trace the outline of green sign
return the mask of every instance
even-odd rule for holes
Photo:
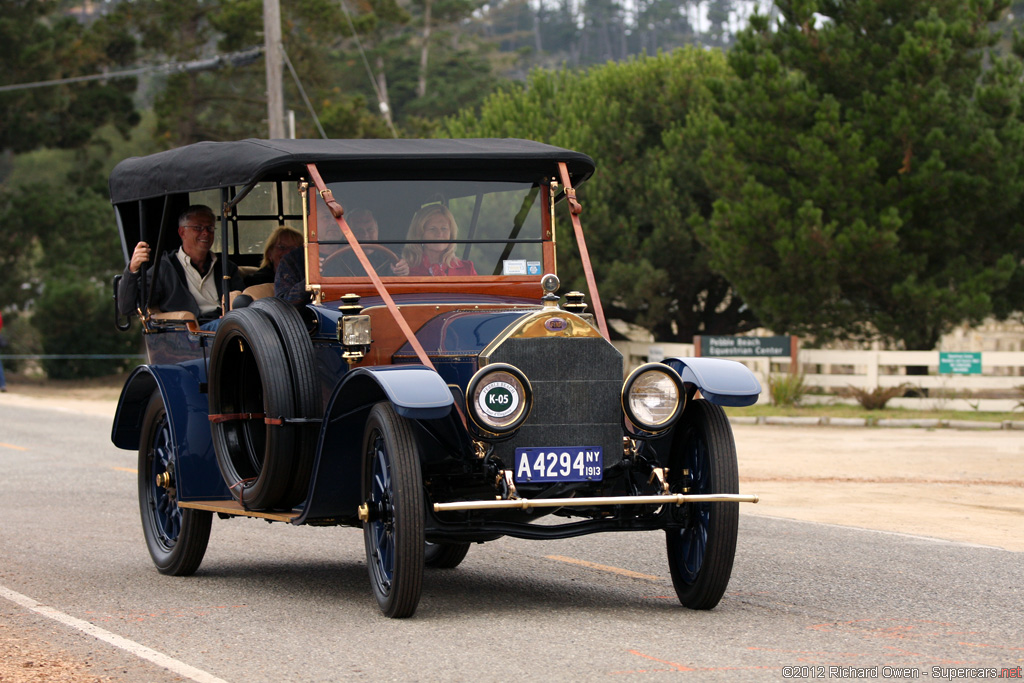
[[[940,352],[939,367],[939,374],[981,374],[981,352]]]
[[[791,338],[787,336],[755,337],[741,336],[702,336],[700,338],[700,355],[707,357],[763,357],[770,356],[775,357],[782,356],[789,357],[791,353]]]

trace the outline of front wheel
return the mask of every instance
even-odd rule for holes
[[[400,618],[409,617],[415,612],[421,594],[424,565],[425,534],[424,529],[424,498],[417,443],[410,423],[396,413],[389,403],[379,403],[370,410],[364,435],[363,494],[366,519],[363,524],[367,563],[372,588],[381,610],[387,617]]]
[[[735,553],[738,528],[738,503],[730,502],[691,503],[670,507],[674,525],[666,530],[668,559],[674,588],[681,603],[688,608],[705,610],[714,608],[723,596],[730,579]],[[677,429],[669,469],[670,486],[673,493],[705,494],[738,492],[738,471],[735,444],[730,424],[722,408],[705,400],[695,400],[687,409]]]
[[[144,419],[138,459],[138,481],[141,518],[145,538],[151,556],[160,573],[176,576],[190,576],[198,569],[206,550],[211,530],[212,512],[180,508],[177,503],[176,453],[165,407],[159,391],[151,397]]]

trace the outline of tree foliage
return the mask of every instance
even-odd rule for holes
[[[469,112],[448,121],[444,131],[454,137],[523,137],[585,151],[595,159],[598,173],[579,190],[584,209],[582,219],[607,315],[649,328],[659,340],[689,341],[697,333],[729,333],[748,328],[754,323],[751,313],[732,292],[729,283],[709,269],[707,252],[696,240],[690,226],[690,215],[710,214],[711,198],[695,163],[704,147],[703,124],[712,102],[707,82],[729,79],[722,54],[689,48],[666,54],[604,65],[585,71],[533,72],[525,89],[513,89],[490,96],[477,116]],[[559,244],[561,275],[567,286],[584,289],[583,275],[576,262],[571,229],[563,226]]]
[[[53,0],[0,0],[0,85],[18,85],[97,74],[105,69],[132,63],[135,57],[133,38],[115,24],[104,20],[82,23],[72,16],[58,12],[58,4]],[[123,135],[140,120],[131,99],[137,84],[134,79],[114,79],[108,82],[95,81],[0,92],[0,151],[22,152],[42,147],[76,148],[90,141],[94,129],[111,122]]]
[[[5,227],[2,234],[14,236],[11,253],[4,252],[0,258],[0,266],[15,276],[0,292],[6,304],[31,304],[33,326],[39,331],[40,348],[18,350],[23,352],[36,351],[46,354],[132,354],[138,350],[138,336],[119,333],[114,326],[111,282],[122,261],[119,242],[113,238],[110,205],[105,196],[87,189],[61,196],[59,201],[52,201],[51,185],[34,184],[0,192],[0,220]],[[43,359],[43,367],[49,377],[63,379],[108,374],[125,365],[121,359],[90,360]]]
[[[651,55],[685,46],[726,47],[731,43],[736,30],[759,0],[638,0],[629,3],[618,0],[549,0],[542,2],[527,2],[523,0],[505,0],[484,4],[466,27],[467,31],[478,33],[498,42],[503,52],[519,52],[520,60],[514,66],[524,75],[531,67],[590,66],[646,54]]]
[[[154,78],[150,85],[155,94],[153,106],[157,116],[157,134],[167,148],[204,140],[224,140],[267,136],[266,66],[261,58],[254,62],[205,71],[188,70]],[[141,50],[152,62],[189,62],[264,45],[262,0],[139,0],[116,4],[110,20],[138,34]],[[370,109],[363,93],[342,92],[337,88],[336,57],[338,45],[353,33],[337,1],[328,0],[305,0],[281,3],[282,41],[286,52],[329,137],[374,137],[391,135],[379,114]],[[353,19],[356,31],[369,31],[389,20],[404,21],[408,16],[391,0],[362,4],[366,11]],[[283,72],[286,106],[297,111],[297,137],[320,137],[314,122],[308,114],[298,87],[287,69]]]
[[[782,20],[774,25],[762,16],[755,19],[728,56],[736,77],[716,87],[719,118],[711,120],[701,168],[717,198],[711,219],[700,222],[699,236],[712,254],[712,265],[724,274],[767,325],[781,332],[815,335],[818,339],[879,337],[902,342],[908,349],[931,349],[952,325],[1019,310],[1024,302],[1024,230],[1019,212],[1024,180],[1024,134],[1020,59],[986,50],[996,41],[988,26],[1007,5],[999,0],[790,0],[777,2]]]
[[[423,4],[404,6],[393,0],[340,3],[336,0],[305,0],[281,3],[283,47],[298,79],[284,69],[285,106],[296,113],[297,137],[319,137],[319,131],[302,98],[304,92],[328,138],[392,137],[393,133],[379,106],[383,102],[398,127],[417,135],[433,128],[432,120],[478,104],[494,85],[487,53],[492,48],[450,29],[476,5],[465,0],[433,2],[433,27],[425,93],[418,93],[422,37],[416,23]],[[202,140],[222,140],[266,136],[265,63],[260,60],[251,64],[202,72],[191,71],[162,76],[154,82],[158,133],[166,146],[178,146]],[[114,20],[138,33],[143,50],[152,60],[185,62],[263,45],[262,0],[140,0],[117,3]]]

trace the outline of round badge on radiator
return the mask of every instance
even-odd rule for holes
[[[519,406],[520,400],[517,389],[514,385],[501,381],[494,381],[484,386],[480,391],[478,400],[480,409],[484,414],[494,418],[503,418],[515,412]]]

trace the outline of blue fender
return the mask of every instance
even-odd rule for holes
[[[389,401],[399,415],[412,420],[439,419],[449,414],[454,403],[451,391],[437,372],[421,365],[393,365],[389,366],[356,369],[346,374],[335,388],[328,402],[323,418],[309,492],[303,514],[293,522],[300,525],[308,519],[354,517],[361,500],[362,443],[365,424],[370,410],[378,402]]]
[[[220,473],[212,443],[207,395],[202,389],[206,382],[205,364],[201,359],[173,365],[140,365],[127,379],[116,409],[112,429],[112,441],[117,447],[129,450],[139,450],[142,424],[153,391],[159,391],[165,407],[177,458],[175,477],[177,482],[177,495],[180,500],[231,500],[231,495]]]
[[[684,383],[694,384],[700,391],[703,397],[712,402],[724,406],[740,407],[752,405],[756,402],[761,391],[761,386],[755,375],[744,365],[735,361],[716,358],[694,357],[678,357],[666,359],[662,362],[678,372]]]

